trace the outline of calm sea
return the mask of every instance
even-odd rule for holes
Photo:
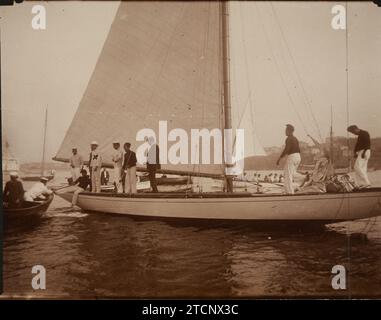
[[[364,220],[355,222],[337,224],[313,230],[288,229],[281,225],[274,225],[269,228],[257,227],[248,223],[231,223],[173,222],[153,220],[137,220],[125,216],[69,211],[67,202],[56,197],[44,218],[37,225],[13,228],[6,227],[4,236],[4,294],[37,297],[201,297],[261,297],[265,296],[290,297],[320,297],[381,296],[381,219]],[[333,290],[331,284],[333,265],[345,265],[347,272],[347,290]],[[33,265],[43,265],[46,269],[46,290],[34,291],[31,286]]]

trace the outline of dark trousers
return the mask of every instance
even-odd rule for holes
[[[22,206],[22,200],[21,200],[17,202],[13,201],[8,202],[8,208],[13,209],[21,208]]]
[[[148,164],[147,166],[148,174],[150,182],[150,186],[151,186],[153,192],[158,192],[156,178],[156,174],[157,166],[154,164]]]

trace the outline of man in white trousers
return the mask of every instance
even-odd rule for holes
[[[368,132],[364,130],[359,129],[356,125],[352,125],[347,128],[347,131],[353,134],[358,136],[358,138],[354,149],[355,163],[354,167],[355,173],[355,178],[357,185],[361,188],[367,188],[371,186],[368,176],[367,171],[368,161],[371,155],[371,145],[370,136]]]
[[[286,156],[286,161],[284,167],[284,178],[285,176],[284,185],[284,189],[287,194],[294,194],[293,180],[296,173],[301,160],[299,142],[297,138],[293,135],[294,131],[294,127],[287,123],[285,133],[287,137],[285,143],[285,147],[282,153],[277,161],[277,165],[279,165],[281,159]]]
[[[96,193],[97,192],[101,192],[100,185],[101,187],[100,178],[100,174],[102,163],[102,159],[101,154],[97,151],[98,146],[98,142],[94,141],[92,142],[91,143],[91,149],[89,161],[90,176],[91,180],[91,191]]]
[[[122,191],[121,179],[122,169],[123,155],[123,151],[121,150],[120,143],[119,141],[114,141],[113,143],[113,147],[114,149],[112,155],[112,159],[114,167],[113,174],[113,184],[117,193],[121,193]]]
[[[72,155],[70,159],[71,172],[72,176],[72,180],[73,182],[77,180],[80,176],[80,172],[82,168],[84,163],[82,158],[81,155],[78,154],[77,148],[73,147],[72,150]]]

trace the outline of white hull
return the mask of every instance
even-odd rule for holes
[[[229,197],[218,195],[198,198],[194,195],[188,199],[183,196],[170,196],[150,195],[134,197],[84,193],[79,195],[78,206],[85,210],[135,216],[174,218],[209,219],[266,221],[277,220],[304,221],[339,221],[370,218],[381,214],[381,189],[374,189],[364,192],[337,194],[295,195],[258,195],[239,197]],[[65,199],[71,201],[71,193],[58,194]]]

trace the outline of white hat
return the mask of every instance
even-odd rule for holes
[[[98,142],[97,141],[93,141],[92,140],[91,145],[98,145]]]
[[[45,177],[40,177],[40,180],[43,181],[49,181],[49,179]]]
[[[13,177],[18,177],[18,173],[15,171],[11,172],[10,171],[10,176]]]
[[[117,140],[115,140],[114,139],[113,144],[119,144],[121,143]]]

